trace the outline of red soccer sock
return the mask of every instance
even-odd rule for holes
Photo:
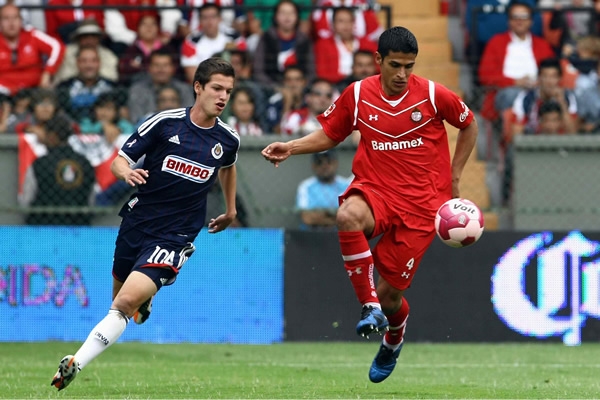
[[[361,304],[374,303],[379,304],[373,277],[374,264],[369,244],[364,233],[356,231],[352,232],[344,232],[340,231],[338,233],[344,264],[358,299]]]
[[[406,298],[402,297],[402,304],[400,308],[397,312],[390,316],[388,316],[389,328],[388,332],[385,335],[385,342],[392,346],[400,344],[402,342],[405,330],[410,308]]]

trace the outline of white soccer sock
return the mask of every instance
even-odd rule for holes
[[[86,340],[74,356],[79,365],[79,370],[83,369],[86,365],[99,355],[111,345],[118,340],[125,329],[129,320],[127,316],[118,310],[111,309],[103,320],[98,323],[90,333]]]

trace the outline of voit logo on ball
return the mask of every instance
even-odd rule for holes
[[[579,345],[581,341],[581,331],[587,318],[600,319],[600,243],[590,240],[578,231],[572,231],[565,237],[553,243],[553,233],[547,232],[534,234],[518,242],[501,257],[492,274],[492,302],[496,313],[507,326],[523,335],[541,338],[561,336],[565,345]]]

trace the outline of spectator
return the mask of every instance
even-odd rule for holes
[[[44,9],[47,0],[0,0],[0,6],[4,6],[6,4],[12,4],[20,8],[20,12],[24,26],[28,27],[30,26],[41,31],[46,32]],[[25,6],[36,7],[38,8],[29,9],[23,8]]]
[[[600,57],[600,37],[594,35],[583,37],[577,40],[575,47],[575,51],[568,57],[561,59],[561,62],[568,71],[567,79],[565,84],[570,84],[577,94],[586,88],[591,86],[595,86],[597,77],[596,69],[598,65],[598,61]]]
[[[147,119],[151,116],[159,112],[168,110],[173,109],[182,108],[181,97],[179,92],[176,87],[168,85],[159,88],[157,92],[156,101],[156,109],[141,118],[138,122],[135,128],[136,129]]]
[[[25,175],[22,194],[19,200],[21,205],[35,207],[61,206],[70,207],[88,206],[93,204],[93,191],[95,180],[95,173],[94,169],[86,157],[74,151],[68,143],[69,136],[73,134],[72,125],[65,117],[57,116],[45,122],[45,134],[41,140],[48,150],[47,154],[35,160]],[[91,215],[86,212],[76,212],[72,211],[65,213],[38,212],[27,215],[26,222],[31,225],[89,225],[91,221]]]
[[[134,131],[134,127],[130,122],[119,115],[119,103],[112,92],[106,92],[98,96],[94,103],[92,116],[83,118],[79,123],[80,129],[82,134],[100,134],[104,136],[109,143],[113,143],[122,134],[130,135]]]
[[[141,17],[137,28],[137,38],[134,43],[126,48],[123,54],[119,59],[119,82],[129,88],[132,82],[144,76],[147,72],[152,51],[157,50],[165,46],[169,52],[171,52],[174,58],[178,54],[177,50],[168,44],[166,45],[161,41],[159,29],[159,22],[156,15],[150,14]]]
[[[540,105],[538,112],[539,128],[538,130],[540,134],[549,134],[554,135],[559,134],[563,134],[568,132],[567,128],[564,123],[564,114],[562,106],[553,100],[547,100]]]
[[[491,39],[494,36],[505,31],[507,26],[507,14],[502,11],[504,7],[511,3],[511,0],[466,0],[464,15],[465,15],[465,24],[467,36],[467,41],[466,50],[468,59],[471,65],[475,66],[479,65],[481,55],[486,45]],[[533,13],[532,20],[531,33],[538,36],[542,36],[543,32],[543,25],[540,13]],[[478,12],[476,21],[472,21],[473,13],[474,9],[485,7],[490,10],[495,6],[497,10]],[[537,0],[522,0],[521,2],[527,4],[531,7],[536,7]]]
[[[89,46],[79,48],[76,56],[77,76],[60,83],[56,89],[61,107],[70,115],[72,119],[78,122],[84,119],[92,117],[92,110],[94,103],[100,94],[112,91],[115,87],[115,83],[100,76],[100,60],[97,47]]]
[[[0,133],[6,133],[10,120],[12,113],[12,102],[9,96],[0,94]]]
[[[250,21],[258,21],[261,25],[261,31],[266,32],[275,25],[275,17],[276,9],[280,3],[280,0],[243,0],[243,4],[246,9],[251,11],[246,14]],[[313,4],[313,0],[297,0],[293,2],[298,5],[300,22],[299,20],[299,30],[306,35],[310,35],[312,28],[310,18],[310,8]],[[303,9],[299,10],[301,6]]]
[[[353,82],[361,80],[378,73],[378,67],[375,61],[373,52],[364,50],[359,50],[353,53],[352,71],[351,75],[339,82],[336,89],[341,92],[349,85]]]
[[[313,47],[310,38],[299,30],[299,6],[290,0],[280,0],[276,6],[273,26],[262,35],[254,55],[253,73],[257,82],[270,90],[274,90],[282,85],[283,74],[287,66],[295,65],[300,69],[308,80],[314,79],[314,60]]]
[[[554,9],[544,13],[544,36],[554,48],[556,53],[563,57],[569,57],[575,50],[576,41],[580,38],[595,34],[595,20],[592,0],[540,0],[538,4],[539,8]],[[570,8],[566,11],[564,8]]]
[[[312,168],[314,175],[302,181],[297,188],[296,207],[300,213],[301,223],[301,228],[307,229],[327,229],[334,230],[336,223],[336,215],[339,204],[338,197],[346,190],[351,180],[337,174],[338,164],[337,154],[335,148],[330,150],[312,154]]]
[[[26,121],[30,114],[30,106],[32,99],[32,89],[23,89],[18,92],[11,98],[4,95],[0,95],[4,97],[4,110],[9,109],[8,114],[3,114],[3,117],[6,117],[4,128],[5,130],[1,133],[16,133],[16,126],[21,123]]]
[[[600,133],[600,82],[597,77],[593,86],[591,83],[577,93],[577,99],[579,107],[578,112],[581,130],[586,133]],[[600,63],[597,69],[600,70]]]
[[[220,30],[221,16],[221,11],[220,7],[213,3],[205,3],[199,10],[200,18],[201,32],[193,32],[187,36],[182,46],[181,53],[181,64],[187,81],[193,83],[194,74],[199,63],[226,49],[240,48],[244,48],[243,39],[236,35],[225,33]]]
[[[167,85],[159,89],[157,93],[157,102],[156,113],[167,110],[171,109],[182,108],[181,94],[176,87]]]
[[[235,0],[184,0],[185,4],[189,7],[189,10],[183,13],[182,18],[179,22],[179,28],[178,26],[179,35],[185,37],[193,33],[199,32],[203,30],[201,21],[200,12],[205,4],[213,4],[221,10],[220,14],[222,18],[220,22],[220,31],[227,33],[232,33],[235,20],[239,15],[233,8],[221,9],[224,7],[233,7],[237,4]]]
[[[365,50],[371,52],[371,57],[373,60],[373,54],[376,50],[376,43],[365,39],[359,39],[353,35],[354,18],[354,14],[352,9],[345,7],[339,7],[334,10],[332,18],[333,34],[327,38],[318,38],[315,44],[314,49],[317,76],[334,84],[338,84],[351,75],[352,71],[354,53],[359,50]]]
[[[320,7],[332,7],[328,9],[318,9],[314,10],[312,15],[313,29],[319,39],[325,39],[334,36],[333,19],[333,15],[336,8],[343,7],[354,9],[355,23],[354,22],[353,33],[356,38],[371,41],[376,48],[377,41],[380,35],[383,31],[375,11],[369,6],[376,2],[368,0],[317,0],[316,5]]]
[[[177,6],[177,0],[129,0],[127,5],[132,7],[139,5],[140,9],[119,10],[118,8],[111,8],[111,6],[118,6],[123,4],[123,0],[106,0],[105,3],[108,7],[104,12],[104,16],[106,31],[111,41],[111,49],[119,56],[123,53],[126,47],[132,45],[137,37],[137,28],[142,17],[149,14],[154,15],[160,18],[160,25],[161,39],[164,44],[169,43],[175,35],[179,22],[182,18],[182,14],[180,10],[173,8],[165,8],[170,7]],[[142,9],[146,6],[166,7],[157,12]]]
[[[266,121],[267,99],[264,91],[261,86],[252,79],[252,66],[249,57],[249,51],[235,49],[229,50],[219,54],[223,58],[228,59],[234,69],[236,77],[236,88],[246,88],[251,91],[256,110],[255,114],[263,132],[267,126]],[[221,115],[221,120],[227,120],[231,115],[231,100],[228,106]]]
[[[487,86],[489,90],[484,101],[481,115],[488,120],[496,120],[501,112],[511,106],[519,92],[523,89],[530,89],[534,87],[539,65],[542,59],[556,57],[550,45],[542,38],[531,33],[532,17],[532,7],[525,2],[513,1],[507,8],[509,30],[493,36],[487,44],[483,53],[479,67],[479,78],[482,85]]]
[[[61,42],[38,30],[30,28],[24,28],[18,8],[10,3],[0,7],[0,61],[0,93],[12,95],[25,88],[41,87],[46,88],[50,87],[52,82],[52,75],[56,73],[62,61],[64,54],[64,46]]]
[[[179,80],[174,77],[175,67],[171,53],[163,47],[152,52],[148,69],[148,75],[136,82],[130,87],[128,105],[130,120],[136,125],[142,117],[154,112],[157,108],[157,93],[162,87],[169,86],[175,87],[178,91],[181,97],[181,103],[184,108],[192,105],[194,101],[193,92],[190,85]]]
[[[226,123],[237,131],[240,136],[262,136],[263,132],[256,116],[256,110],[255,101],[253,97],[252,92],[248,87],[238,87],[232,92],[230,101],[231,103],[232,114],[226,121]]]
[[[250,54],[254,54],[258,46],[258,44],[263,33],[261,26],[261,21],[256,18],[253,11],[247,11],[244,15],[236,18],[234,28],[244,39],[246,45],[246,49]]]
[[[334,99],[334,88],[332,84],[325,80],[318,78],[310,85],[308,92],[305,96],[305,100],[306,106],[300,109],[294,110],[283,116],[281,124],[282,132],[290,135],[295,134],[303,136],[321,127],[316,117],[326,111],[332,103]]]
[[[266,127],[265,132],[272,133],[281,133],[281,118],[293,110],[300,109],[303,104],[303,95],[306,88],[306,78],[302,70],[296,66],[289,66],[284,70],[283,86],[274,94],[268,99],[268,103],[266,115]]]
[[[14,127],[14,132],[19,134],[30,133],[35,133],[39,141],[43,141],[45,134],[45,123],[58,115],[62,114],[58,104],[58,100],[54,91],[50,89],[39,88],[31,91],[31,101],[30,101],[27,114],[23,117],[21,122],[17,123]]]
[[[64,43],[68,43],[72,38],[72,34],[79,26],[82,21],[87,20],[92,20],[96,22],[102,30],[104,27],[104,14],[102,9],[89,9],[84,7],[89,6],[99,6],[103,5],[103,0],[47,0],[47,5],[51,7],[53,6],[74,7],[69,9],[48,9],[44,10],[45,15],[46,33]]]
[[[56,75],[55,80],[59,83],[74,77],[78,75],[77,60],[77,55],[80,48],[85,47],[96,47],[100,62],[100,68],[99,73],[101,77],[114,82],[118,82],[118,66],[119,60],[113,52],[101,44],[101,42],[105,34],[96,21],[92,20],[86,20],[81,22],[77,29],[71,34],[71,43],[66,46],[65,56],[61,66]]]
[[[512,141],[512,135],[517,135],[525,133],[539,133],[539,121],[538,117],[541,104],[552,100],[561,107],[561,114],[563,117],[564,132],[569,133],[575,133],[577,129],[578,108],[576,99],[573,92],[560,86],[562,72],[559,60],[555,58],[543,60],[540,64],[538,76],[538,83],[536,88],[519,93],[514,102],[512,107],[512,111],[515,117],[515,121],[512,125],[511,136],[507,138],[508,143]]]

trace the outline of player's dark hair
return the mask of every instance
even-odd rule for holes
[[[194,82],[198,81],[203,88],[211,80],[212,75],[219,74],[226,76],[235,78],[235,72],[231,64],[225,60],[221,58],[217,57],[211,57],[201,62],[198,66],[194,75],[193,83]]]
[[[377,50],[383,59],[391,52],[399,52],[407,54],[418,54],[418,45],[417,40],[413,33],[406,28],[400,26],[396,26],[388,29],[383,32],[379,38],[378,46]]]
[[[559,76],[562,76],[562,69],[559,58],[546,58],[541,61],[540,64],[538,71],[538,75],[540,75],[542,70],[545,69],[555,69],[559,72]]]

